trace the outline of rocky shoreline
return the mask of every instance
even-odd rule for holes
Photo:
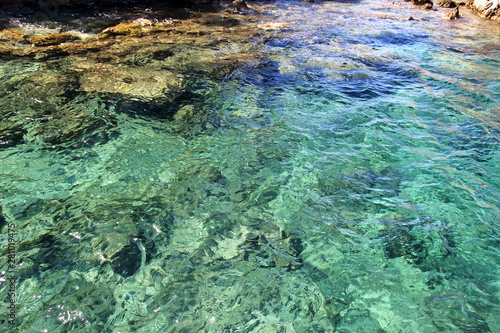
[[[116,13],[105,18],[83,17],[60,23],[52,29],[31,24],[22,24],[15,20],[5,23],[0,31],[0,57],[6,60],[32,64],[38,68],[20,75],[13,69],[7,68],[1,71],[4,77],[0,92],[9,103],[2,108],[0,127],[0,147],[8,147],[23,142],[40,142],[51,145],[62,144],[81,137],[91,138],[102,129],[105,133],[112,130],[115,117],[114,112],[134,110],[151,116],[168,119],[178,123],[178,133],[192,132],[194,120],[204,118],[203,110],[186,117],[173,115],[186,108],[182,103],[195,81],[203,77],[216,81],[228,76],[236,69],[245,66],[256,66],[263,60],[258,48],[259,43],[249,43],[256,40],[273,37],[273,28],[258,26],[259,13],[248,7],[232,7],[227,11],[199,11],[188,9],[159,9],[149,10],[139,9]],[[89,95],[101,100],[112,100],[114,104],[113,111],[94,113],[85,112],[85,106],[77,101]],[[246,11],[252,11],[253,15],[239,15]],[[77,20],[80,26],[74,26]]]
[[[98,99],[115,101],[114,110],[132,110],[176,122],[180,134],[192,133],[194,123],[204,123],[206,111],[186,112],[191,107],[182,103],[196,77],[204,77],[218,81],[229,76],[235,69],[247,66],[257,66],[267,58],[259,48],[260,42],[274,38],[282,28],[279,23],[262,24],[260,10],[273,4],[255,3],[249,6],[242,0],[224,3],[206,0],[184,2],[170,1],[171,8],[151,1],[151,8],[128,6],[127,11],[115,6],[117,1],[108,1],[109,7],[102,3],[99,8],[87,9],[95,15],[74,17],[74,6],[87,1],[55,0],[53,4],[40,12],[45,13],[51,8],[67,21],[54,22],[53,28],[48,24],[41,28],[15,18],[17,14],[5,14],[0,32],[0,58],[30,62],[41,68],[18,75],[8,68],[3,71],[4,79],[0,92],[10,104],[2,107],[0,127],[0,147],[7,147],[22,142],[40,141],[47,144],[63,144],[79,137],[91,138],[101,130],[107,133],[113,126],[115,115],[109,112],[89,114],[77,100],[87,93]],[[474,0],[467,6],[489,18],[499,20],[498,0]],[[460,18],[459,8],[466,3],[442,0],[437,5],[452,10],[444,16],[449,19]],[[411,0],[413,5],[433,10],[432,0]],[[113,8],[112,15],[99,16],[103,8]],[[12,2],[3,1],[4,9]],[[26,8],[33,8],[25,0]],[[20,111],[11,106],[16,104]]]
[[[66,7],[91,6],[96,6],[95,1],[91,0],[42,0],[38,1],[30,0],[2,0],[0,3],[0,10],[11,11],[28,14],[34,14],[40,18],[44,18],[48,19],[53,18],[58,14],[59,10]],[[444,0],[403,0],[412,3],[412,5],[419,6],[429,10],[435,9],[435,6],[445,8],[457,8],[461,6],[465,6],[481,17],[495,21],[500,23],[500,0],[466,0],[462,1]],[[188,8],[196,10],[209,11],[223,11],[235,13],[250,13],[255,14],[252,8],[248,7],[244,0],[236,0],[232,2],[229,0],[174,0],[164,1],[150,0],[145,3],[158,4],[172,8]],[[96,5],[102,8],[123,6],[123,2],[115,0],[102,0]],[[446,15],[451,19],[455,19],[459,17],[458,10],[456,9]],[[306,2],[320,2],[323,0],[302,0]],[[133,5],[133,2],[127,2],[127,5]]]

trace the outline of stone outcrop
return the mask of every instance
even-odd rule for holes
[[[453,8],[457,7],[457,5],[454,1],[450,0],[441,0],[436,3],[436,4],[444,8]]]
[[[445,16],[447,19],[454,20],[460,18],[459,7],[455,7],[453,10],[445,14]]]
[[[433,2],[430,0],[411,0],[412,5],[417,6],[423,7],[425,9],[429,9],[429,10],[433,8]]]
[[[46,46],[57,45],[70,41],[78,40],[79,38],[69,33],[54,33],[50,34],[47,34],[34,36],[28,39],[30,42],[36,46]]]
[[[500,0],[472,0],[468,6],[476,13],[480,16],[485,18],[494,20],[500,23]]]

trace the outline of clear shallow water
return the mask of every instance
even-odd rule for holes
[[[198,78],[180,105],[205,112],[188,126],[180,128],[174,119],[128,112],[124,102],[89,94],[73,101],[86,112],[103,113],[107,127],[61,144],[29,142],[1,149],[2,215],[16,226],[20,262],[17,305],[20,331],[85,332],[499,332],[499,155],[500,29],[470,15],[458,22],[440,20],[441,12],[425,12],[400,2],[394,5],[374,1],[358,3],[328,2],[317,4],[294,2],[262,7],[276,32],[259,47],[268,60],[256,67],[243,67],[221,82]],[[19,62],[2,63],[4,75],[20,75],[44,65]],[[409,15],[424,21],[407,21]],[[1,240],[7,243],[5,226]]]

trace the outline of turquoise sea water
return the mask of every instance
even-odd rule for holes
[[[259,24],[275,31],[274,36],[255,46],[266,60],[255,66],[244,66],[220,81],[197,76],[177,106],[204,112],[181,130],[173,119],[131,108],[128,103],[97,94],[78,94],[68,107],[102,116],[104,127],[60,144],[31,140],[29,131],[22,143],[0,149],[1,212],[5,223],[15,223],[18,263],[16,295],[18,332],[500,332],[500,202],[500,28],[463,11],[464,18],[453,23],[440,18],[446,10],[423,11],[404,2],[367,1],[353,2],[279,2],[262,6]],[[1,60],[4,80],[48,68],[49,63],[20,60]],[[19,87],[20,99],[2,87],[3,108],[29,108],[38,103]],[[8,272],[3,271],[1,307],[7,309]],[[3,258],[7,252],[7,226],[2,226]],[[4,315],[0,324],[9,327]]]

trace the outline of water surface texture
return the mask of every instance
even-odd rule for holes
[[[169,101],[158,102],[158,92],[131,90],[117,97],[113,89],[91,76],[73,78],[62,71],[67,61],[53,56],[39,60],[5,59],[1,61],[1,105],[12,121],[0,150],[0,172],[3,258],[7,252],[7,223],[15,223],[18,263],[16,297],[18,332],[500,332],[500,151],[500,28],[465,11],[460,21],[443,20],[445,10],[425,11],[403,2],[371,1],[309,3],[288,1],[256,5],[263,16],[244,24],[269,32],[265,39],[249,34],[246,41],[204,48],[211,55],[252,54],[252,60],[226,74],[198,71],[195,76],[188,73],[195,59],[201,59],[196,45],[187,51],[160,52],[151,60],[132,56],[114,75],[160,79],[161,70],[185,63],[182,93],[171,87]],[[64,92],[46,92],[47,100],[34,98],[32,72],[64,87]],[[63,132],[65,114],[83,117],[70,133]],[[1,293],[6,296],[9,286],[3,270]],[[46,113],[48,118],[29,119],[30,114]],[[60,117],[62,123],[51,123],[49,117]],[[9,300],[2,296],[2,314]],[[4,315],[0,325],[9,327]]]

